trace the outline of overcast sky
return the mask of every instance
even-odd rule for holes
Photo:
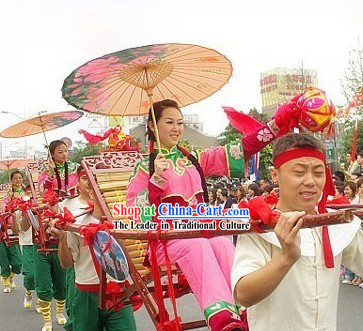
[[[0,110],[15,112],[21,116],[28,116],[40,110],[51,112],[73,109],[61,97],[61,89],[64,79],[77,67],[90,60],[106,54],[128,48],[157,43],[175,42],[196,44],[215,49],[229,58],[234,68],[233,76],[223,89],[207,99],[184,109],[189,113],[198,113],[204,124],[204,131],[212,135],[218,135],[228,123],[220,107],[226,104],[243,111],[255,106],[261,110],[259,73],[277,67],[300,67],[303,59],[304,67],[317,70],[320,87],[326,90],[335,103],[342,105],[345,101],[341,93],[340,81],[349,60],[349,50],[356,45],[358,37],[363,41],[363,0],[307,0],[301,1],[285,0],[224,1],[204,0],[51,0],[33,0],[29,1],[1,0],[0,7],[1,50],[0,54],[1,68],[0,90],[1,96]],[[65,128],[48,133],[51,140],[67,135],[74,139],[81,139],[75,132],[86,121],[82,120]],[[14,116],[1,114],[0,130],[18,121]],[[28,139],[28,144],[41,143],[41,136]],[[6,141],[9,146],[14,141]]]

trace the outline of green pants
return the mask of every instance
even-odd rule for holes
[[[10,245],[8,248],[3,241],[0,241],[0,258],[1,276],[4,278],[8,278],[11,274],[12,271],[15,274],[21,274],[22,264],[21,259],[22,261],[21,253],[19,247],[19,245]]]
[[[40,246],[38,245],[34,245],[34,255],[35,277],[35,288],[38,298],[44,301],[50,302],[53,298],[57,300],[66,300],[66,287],[65,283],[66,277],[66,272],[60,265],[58,258],[57,253],[44,254],[37,251]]]
[[[74,266],[66,271],[66,302],[65,307],[66,305],[67,318],[68,316],[67,321],[65,325],[64,324],[64,329],[68,331],[72,331],[73,329],[73,317],[71,311],[71,305],[73,301],[75,289],[75,275]]]
[[[22,251],[22,266],[23,282],[24,288],[28,291],[34,290],[35,289],[34,274],[34,262],[33,249],[33,245],[25,245],[21,247]]]
[[[73,331],[99,331],[103,330],[110,331],[136,331],[136,325],[132,308],[129,304],[118,311],[106,310],[100,310],[98,306],[98,294],[79,290],[76,287],[73,302],[71,306],[71,313],[73,317]]]

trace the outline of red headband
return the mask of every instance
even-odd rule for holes
[[[84,169],[80,171],[78,175],[78,179],[79,178],[83,176],[86,175],[86,170]]]
[[[297,148],[295,149],[291,149],[284,152],[278,155],[274,160],[274,165],[277,170],[282,165],[287,162],[291,160],[303,157],[313,157],[319,159],[324,162],[325,165],[326,163],[326,159],[324,153],[318,150],[313,149],[301,148]]]
[[[335,188],[332,179],[331,175],[330,170],[326,164],[326,159],[324,153],[318,150],[305,148],[297,148],[288,150],[278,155],[274,160],[274,165],[277,170],[280,166],[291,160],[303,157],[311,157],[316,158],[324,162],[325,168],[326,181],[323,189],[323,193],[320,201],[318,204],[318,209],[319,213],[326,213],[326,203],[328,195],[335,195]],[[326,267],[329,268],[334,268],[334,260],[327,226],[322,226],[322,233],[323,249]]]

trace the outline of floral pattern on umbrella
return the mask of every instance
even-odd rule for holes
[[[134,48],[112,53],[88,62],[75,70],[65,79],[62,89],[63,97],[68,103],[79,109],[105,115],[142,115],[148,113],[149,103],[148,92],[152,91],[154,101],[165,99],[172,99],[177,101],[181,107],[201,100],[218,91],[228,80],[232,73],[232,66],[226,57],[216,51],[196,45],[180,44],[161,44]]]
[[[65,111],[38,116],[21,122],[14,125],[4,130],[0,134],[0,136],[6,138],[12,138],[23,137],[32,135],[62,127],[69,124],[83,116],[83,112],[79,111]]]

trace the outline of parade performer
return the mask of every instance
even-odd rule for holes
[[[62,212],[65,206],[73,215],[80,213],[86,209],[90,207],[89,200],[90,200],[89,195],[88,179],[85,171],[81,165],[77,169],[78,183],[77,188],[80,196],[66,199],[58,204],[58,212]],[[62,267],[62,268],[66,269],[66,302],[67,322],[64,326],[64,330],[72,330],[73,324],[73,319],[71,305],[73,302],[75,287],[75,274],[73,265],[67,265],[67,260],[64,260],[63,252],[60,248],[58,251],[58,258]],[[76,222],[77,224],[81,224],[84,216],[77,219]],[[66,241],[61,241],[59,245],[61,245]]]
[[[7,246],[5,242],[5,235],[0,231],[0,259],[1,275],[4,285],[4,293],[10,293],[12,289],[16,289],[16,285],[14,279],[14,274],[21,274],[22,264],[22,259],[20,249],[18,244],[12,244]],[[10,189],[8,193],[3,200],[3,211],[4,213],[8,211],[8,207],[17,199],[22,199],[25,195],[25,191],[22,185],[23,179],[23,174],[19,171],[15,171],[10,174],[11,185]],[[8,223],[15,217],[7,217],[5,220],[8,224],[8,227],[11,228],[12,224]]]
[[[100,330],[115,331],[136,331],[136,325],[131,305],[125,305],[121,302],[116,305],[117,298],[117,294],[121,294],[123,286],[122,282],[118,282],[107,275],[106,298],[106,309],[102,310],[99,309],[99,301],[100,267],[98,261],[94,261],[95,257],[91,255],[89,244],[86,244],[83,236],[75,233],[67,232],[57,229],[53,221],[51,225],[53,236],[60,238],[59,251],[60,258],[63,267],[68,268],[74,265],[76,286],[71,307],[72,327],[72,331],[96,331]],[[92,191],[93,190],[89,190],[89,196],[94,205],[93,214],[88,214],[80,220],[76,220],[76,224],[79,223],[85,226],[89,224],[95,225],[100,223],[102,212]],[[113,294],[116,294],[116,298],[112,299]]]
[[[245,164],[249,157],[272,141],[279,132],[281,127],[285,131],[295,113],[286,107],[279,112],[280,127],[273,120],[267,126],[254,121],[250,124],[259,124],[242,141],[234,144],[212,148],[198,153],[196,158],[178,145],[183,133],[183,118],[177,103],[171,100],[163,100],[154,104],[155,115],[162,147],[162,153],[154,149],[155,129],[149,111],[148,134],[151,141],[150,148],[150,157],[145,158],[136,167],[129,184],[126,199],[127,204],[143,207],[149,204],[153,204],[157,206],[162,202],[194,207],[198,204],[208,200],[208,195],[205,178],[211,175],[238,177],[243,177],[245,172]],[[177,263],[184,274],[205,316],[211,330],[244,330],[245,324],[241,322],[232,297],[230,278],[234,249],[232,241],[225,237],[210,238],[174,240],[167,241],[167,253],[172,263]],[[159,264],[165,264],[162,244],[157,247],[157,259]],[[230,120],[240,116],[234,110],[228,109]],[[144,222],[149,219],[143,214],[140,219]]]
[[[234,295],[237,302],[247,308],[248,325],[251,331],[280,330],[336,330],[340,267],[342,263],[359,274],[363,274],[363,233],[360,229],[360,219],[356,218],[348,224],[301,229],[302,224],[301,217],[305,214],[325,213],[327,196],[335,193],[334,187],[325,157],[326,149],[323,143],[309,134],[291,134],[278,138],[273,147],[273,162],[272,179],[279,184],[280,197],[274,212],[260,200],[251,200],[248,205],[256,217],[268,222],[270,213],[281,213],[273,233],[239,235],[231,276]]]
[[[20,210],[16,210],[15,213],[15,222],[13,222],[12,229],[15,235],[18,235],[19,239],[19,244],[21,248],[22,258],[22,263],[23,285],[26,291],[23,304],[25,309],[30,309],[32,304],[32,292],[35,288],[34,269],[33,244],[33,234],[32,229],[28,220],[27,219],[27,215]],[[30,201],[29,190],[28,192],[29,186],[25,190],[25,195],[22,195],[21,199],[24,201]],[[37,303],[37,310],[40,309]]]
[[[67,321],[64,315],[64,310],[66,295],[66,272],[60,265],[58,257],[56,252],[46,253],[39,252],[40,245],[35,243],[34,248],[35,276],[36,280],[36,291],[38,296],[38,300],[44,320],[44,326],[42,331],[52,331],[51,310],[51,302],[53,298],[56,300],[56,316],[58,325],[64,325]],[[60,140],[50,142],[49,148],[52,159],[49,164],[44,166],[38,179],[38,188],[41,195],[48,193],[56,192],[59,197],[75,196],[78,177],[76,172],[78,164],[67,160],[68,156],[68,149],[66,144]],[[50,243],[50,248],[57,248],[57,242]]]
[[[38,188],[41,195],[44,195],[46,191],[53,191],[57,192],[58,196],[64,197],[65,196],[74,196],[78,180],[76,172],[77,170],[78,164],[68,160],[68,148],[65,142],[58,140],[50,142],[49,149],[52,159],[42,167],[38,180]]]

